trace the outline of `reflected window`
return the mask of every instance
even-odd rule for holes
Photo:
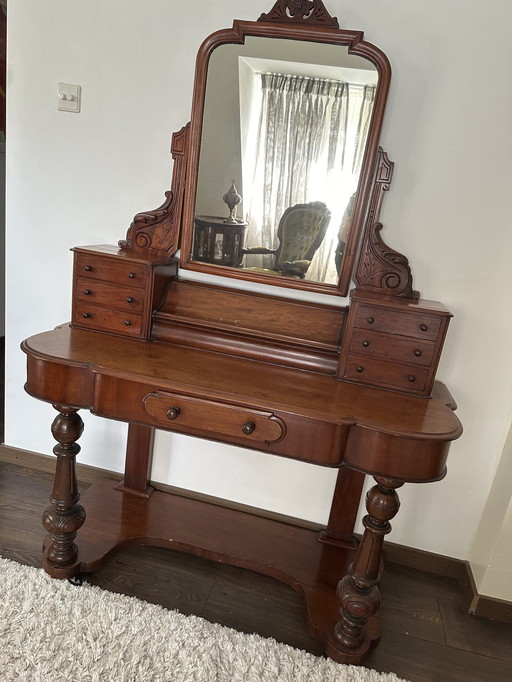
[[[342,78],[305,76],[305,65],[270,62],[264,66],[274,66],[274,71],[260,71],[263,61],[240,57],[239,62],[242,154],[245,218],[248,224],[245,245],[276,248],[279,221],[286,209],[298,203],[321,201],[329,207],[331,214],[329,229],[306,274],[306,279],[336,284],[338,275],[335,253],[338,259],[343,251],[342,222],[351,198],[356,190],[367,137],[375,94],[375,74],[368,71],[319,67],[333,77],[342,71]],[[246,256],[247,267],[270,267],[269,256],[252,256]]]

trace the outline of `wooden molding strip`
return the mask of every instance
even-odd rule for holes
[[[13,464],[53,475],[55,470],[55,457],[24,450],[1,444],[0,445],[0,461]],[[116,472],[109,471],[91,466],[77,463],[76,467],[77,471],[77,476],[80,483],[84,483],[89,485],[100,479],[107,477],[122,480],[122,475]]]
[[[472,598],[468,609],[469,613],[475,616],[487,619],[495,620],[507,623],[512,623],[512,602],[507,601],[483,595],[479,595],[473,577],[471,569],[468,568],[471,580],[472,594]]]
[[[386,562],[457,580],[463,585],[471,586],[471,582],[469,578],[469,562],[462,560],[417,549],[396,544],[386,540],[384,544],[384,556]]]
[[[457,580],[468,593],[468,612],[480,617],[512,623],[512,603],[510,602],[478,594],[469,562],[462,560],[396,544],[386,541],[384,547],[385,562]],[[151,481],[151,484],[155,489],[229,508],[240,510],[259,516],[278,520],[301,527],[317,530],[321,530],[324,526],[312,522],[229,501],[192,491]],[[0,461],[9,463],[50,474],[54,473],[55,461],[53,457],[0,444]],[[122,480],[122,474],[83,464],[77,463],[77,476],[81,484],[89,485],[106,477]]]

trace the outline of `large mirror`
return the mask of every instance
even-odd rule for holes
[[[182,267],[289,287],[345,293],[350,277],[364,216],[389,80],[388,60],[375,47],[363,41],[361,33],[297,25],[288,27],[255,22],[235,22],[233,29],[216,33],[203,44],[198,56],[191,134],[191,155],[185,201]]]

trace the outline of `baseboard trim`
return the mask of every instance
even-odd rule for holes
[[[403,567],[457,580],[463,589],[468,591],[468,612],[479,617],[512,623],[512,603],[478,594],[469,562],[454,558],[400,545],[386,541],[384,547],[385,562],[403,566]],[[323,525],[222,499],[172,486],[151,481],[152,486],[162,491],[243,511],[267,518],[275,519],[301,527],[321,530]],[[0,461],[43,472],[53,474],[55,469],[55,458],[53,457],[0,444]],[[106,477],[122,480],[122,474],[88,465],[76,463],[77,476],[81,484],[86,486]]]
[[[470,567],[469,572],[472,590],[472,597],[468,611],[472,615],[486,619],[495,620],[508,623],[512,623],[512,602],[478,594],[474,578]]]
[[[507,601],[480,595],[475,595],[472,600],[470,605],[469,612],[473,615],[487,619],[500,621],[508,623],[512,623],[512,603]]]
[[[384,547],[384,553],[386,562],[404,566],[411,569],[420,570],[424,572],[457,580],[462,585],[466,587],[471,587],[471,581],[469,575],[469,562],[455,558],[437,554],[422,550],[396,544],[386,540]]]
[[[0,461],[18,465],[27,468],[46,473],[53,474],[55,470],[55,457],[0,444]],[[122,480],[122,475],[117,472],[110,471],[83,464],[77,462],[76,466],[77,476],[80,482],[90,485],[100,479],[107,477]]]

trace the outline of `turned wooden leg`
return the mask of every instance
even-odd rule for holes
[[[363,520],[365,530],[354,561],[349,568],[349,573],[338,584],[337,592],[341,607],[341,619],[335,626],[335,639],[353,663],[357,663],[363,660],[370,647],[370,639],[365,636],[365,626],[369,618],[377,612],[380,605],[380,594],[378,589],[381,573],[382,548],[385,535],[391,531],[390,521],[399,510],[400,502],[395,489],[402,486],[404,482],[381,477],[375,477],[377,484],[366,494],[366,506],[368,513]]]
[[[52,425],[52,434],[58,442],[53,451],[57,458],[53,490],[50,499],[50,505],[43,514],[43,525],[50,535],[43,560],[43,568],[54,577],[67,578],[77,572],[77,560],[78,550],[74,541],[78,531],[85,521],[85,511],[79,503],[80,496],[78,492],[75,465],[76,456],[81,448],[76,442],[83,433],[83,422],[76,409],[59,405],[53,405],[59,412]]]

